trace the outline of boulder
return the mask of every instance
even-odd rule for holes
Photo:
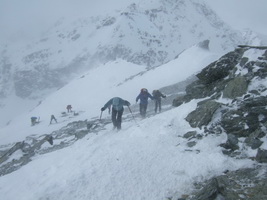
[[[246,94],[248,86],[248,82],[245,77],[241,76],[239,76],[228,82],[228,83],[223,91],[223,97],[226,98],[234,99],[243,95]]]
[[[185,133],[183,137],[188,139],[189,138],[195,137],[197,134],[197,132],[195,131],[190,131],[186,133],[186,135]]]
[[[215,111],[219,108],[221,104],[213,100],[207,99],[209,100],[206,100],[199,102],[197,107],[196,110],[195,110],[188,114],[187,118],[186,116],[186,121],[188,121],[191,126],[191,127],[196,128],[196,127],[200,128],[203,126],[208,125],[212,118]]]
[[[260,147],[263,143],[262,141],[257,138],[251,137],[247,137],[249,138],[246,138],[244,142],[250,147],[253,149],[256,149]]]
[[[228,134],[227,136],[228,138],[225,144],[223,144],[219,145],[225,148],[225,149],[229,149],[233,151],[237,150],[238,149],[239,149],[238,143],[238,139],[235,135],[231,134]]]
[[[256,160],[260,163],[267,163],[267,150],[263,149],[258,149],[258,151],[256,155]]]
[[[244,52],[244,50],[236,50],[225,55],[219,59],[219,60],[212,63],[202,70],[197,76],[202,83],[206,84],[210,84],[222,79],[228,76],[230,73],[239,62],[241,59]]]
[[[265,166],[254,168],[247,168],[236,170],[238,171],[227,172],[223,175],[217,176],[198,185],[199,189],[187,200],[236,200],[241,199],[262,200],[267,199],[267,176]]]

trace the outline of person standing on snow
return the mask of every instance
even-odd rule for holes
[[[34,126],[37,122],[37,117],[33,116],[32,118],[31,116],[31,125]]]
[[[161,111],[161,97],[164,98],[166,98],[166,95],[164,95],[158,90],[153,90],[152,94],[155,101],[155,113],[157,113],[157,110],[158,108],[160,113]]]
[[[152,95],[149,93],[147,89],[143,88],[142,88],[140,93],[136,98],[136,104],[140,98],[140,105],[139,103],[140,113],[143,118],[146,117],[146,113],[148,102],[148,98],[152,99],[152,100],[154,99]]]
[[[113,97],[115,98],[111,98],[101,109],[102,112],[107,108],[111,106],[112,104],[112,120],[114,128],[115,129],[116,127],[118,131],[119,130],[121,129],[122,115],[124,110],[123,106],[130,106],[130,103],[127,101],[119,97]]]
[[[72,106],[71,105],[67,105],[67,107],[66,108],[68,113],[73,111],[71,110],[72,108]]]
[[[57,123],[57,120],[54,115],[51,115],[50,121],[50,125],[51,124],[53,120]]]

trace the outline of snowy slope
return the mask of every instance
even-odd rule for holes
[[[220,56],[212,51],[236,44],[224,35],[237,36],[226,25],[219,23],[212,13],[196,1],[140,1],[127,7],[124,11],[110,12],[108,16],[94,16],[88,20],[73,19],[72,23],[63,19],[50,29],[42,39],[28,44],[20,44],[1,50],[6,74],[11,78],[0,82],[13,89],[4,92],[5,100],[1,104],[6,106],[0,111],[9,111],[9,115],[1,116],[1,121],[9,121],[8,125],[0,128],[0,152],[30,137],[42,137],[53,132],[73,121],[99,119],[100,109],[111,97],[118,96],[128,100],[136,108],[135,99],[141,88],[145,87],[150,91],[183,81],[203,68]],[[83,200],[87,199],[98,200],[106,199],[113,200],[159,200],[190,193],[193,183],[221,174],[226,170],[233,170],[254,165],[252,161],[244,159],[237,160],[224,155],[218,145],[227,139],[226,134],[206,136],[190,149],[182,136],[192,129],[184,119],[197,105],[198,101],[194,100],[188,103],[142,120],[138,117],[134,120],[130,114],[125,113],[129,119],[123,121],[121,132],[112,131],[112,124],[106,125],[105,130],[89,134],[72,145],[59,150],[43,154],[35,154],[30,162],[12,173],[0,177],[0,199],[9,200],[37,200]],[[25,77],[28,73],[42,84],[61,78],[65,80],[47,88],[36,88],[31,100],[20,99],[15,94],[14,83],[8,82],[13,78],[13,72]],[[154,67],[148,69],[146,64],[136,53],[137,49],[141,55],[152,49],[156,51],[163,50],[169,54],[161,60],[156,60]],[[208,38],[216,42],[211,42],[211,52],[193,44]],[[62,113],[70,103],[77,116],[69,115],[63,118]],[[40,117],[41,123],[35,126],[30,125],[30,116]],[[122,48],[113,48],[116,44],[131,45],[129,52]],[[9,158],[16,160],[23,155],[23,151],[17,151]],[[49,125],[51,113],[58,119],[58,124]],[[249,41],[258,43],[253,34],[248,34]],[[138,32],[147,28],[151,34],[141,31],[141,35],[133,35],[134,31]],[[111,119],[107,111],[103,113],[102,119]],[[33,108],[33,104],[45,96],[43,100]],[[198,19],[195,8],[202,14]],[[183,22],[178,25],[172,23],[176,20]],[[180,34],[185,38],[175,35],[181,30]],[[148,28],[147,21],[153,22]],[[153,37],[160,38],[161,44]],[[253,53],[247,57],[258,56]],[[44,143],[42,149],[50,144]],[[189,13],[189,18],[185,17],[185,13]],[[180,2],[178,7],[173,2]],[[211,24],[207,22],[206,18],[210,19]],[[165,14],[172,17],[164,18]],[[177,59],[172,59],[180,53]],[[104,63],[97,63],[103,59]],[[106,58],[101,57],[103,52]],[[19,74],[21,67],[23,73]],[[71,78],[66,79],[71,73]]]
[[[91,199],[98,200],[102,199],[117,200],[161,200],[190,193],[194,182],[204,180],[221,174],[226,170],[235,170],[240,168],[253,166],[253,161],[246,159],[235,159],[223,154],[219,145],[227,139],[226,134],[212,134],[202,138],[194,147],[188,148],[188,140],[182,137],[187,132],[193,130],[184,118],[195,109],[199,100],[192,100],[190,102],[162,113],[142,120],[138,117],[134,120],[124,120],[122,124],[122,130],[118,132],[112,130],[112,124],[106,125],[105,129],[96,133],[90,133],[70,146],[59,150],[34,156],[31,162],[15,171],[0,178],[0,198],[7,200],[19,199],[24,200],[48,199],[53,200],[78,200]],[[50,133],[72,121],[84,120],[94,117],[99,118],[100,109],[109,98],[119,95],[134,104],[134,100],[141,87],[146,87],[150,90],[185,80],[189,76],[199,71],[216,58],[212,53],[197,46],[193,47],[182,53],[179,58],[162,66],[147,71],[144,66],[135,66],[120,60],[108,63],[86,73],[48,97],[38,106],[29,113],[19,116],[0,132],[0,140],[2,145],[24,140],[28,136],[32,135],[39,136]],[[80,115],[62,122],[58,115],[70,102],[76,112],[80,111]],[[32,114],[41,116],[42,122],[34,127],[30,126],[29,118]],[[51,111],[62,123],[48,126]],[[246,56],[250,58],[258,58],[257,51],[251,51]],[[18,159],[24,152],[18,151],[9,159]],[[105,112],[102,117],[110,119],[109,115]],[[121,74],[113,69],[121,69]],[[255,151],[250,151],[250,155],[255,155]],[[47,142],[42,148],[46,148]]]
[[[233,30],[226,24],[202,1],[185,0],[173,1],[158,0],[148,1],[135,1],[129,0],[125,1],[117,0],[113,5],[109,2],[103,0],[91,6],[92,1],[88,2],[81,0],[79,5],[73,5],[73,11],[61,18],[60,13],[54,17],[48,28],[43,31],[40,37],[34,37],[30,40],[6,41],[0,48],[0,67],[0,102],[1,106],[0,119],[0,126],[6,125],[15,113],[20,114],[20,110],[27,110],[44,98],[58,89],[67,84],[77,76],[86,72],[90,69],[111,61],[122,59],[132,63],[149,67],[155,67],[173,60],[179,53],[204,40],[210,40],[210,50],[221,53],[232,49],[238,44],[245,42],[241,33]],[[98,7],[101,3],[110,7]],[[8,115],[3,115],[4,111],[8,111]],[[20,102],[18,107],[15,100]],[[11,96],[15,99],[10,101]],[[71,3],[67,2],[66,7]],[[249,40],[250,44],[254,42]]]
[[[64,87],[55,92],[44,100],[36,107],[32,110],[13,119],[8,126],[4,127],[0,130],[1,138],[0,144],[9,143],[22,140],[29,134],[44,134],[51,130],[52,127],[46,127],[49,123],[51,113],[58,117],[64,112],[67,105],[71,104],[74,111],[81,112],[80,116],[76,117],[75,120],[82,119],[86,119],[99,116],[101,107],[111,98],[115,96],[119,96],[128,100],[131,104],[135,104],[135,97],[138,95],[141,88],[145,87],[150,91],[179,82],[184,80],[193,74],[199,71],[212,61],[213,61],[219,56],[197,46],[194,46],[184,52],[176,59],[164,65],[158,67],[152,70],[147,71],[145,66],[140,66],[120,60],[108,63],[92,70],[79,77]],[[30,127],[30,116],[39,116],[42,122],[38,127]],[[68,120],[62,124],[69,122]]]
[[[236,160],[223,155],[218,145],[224,140],[226,140],[226,135],[216,136],[210,136],[201,141],[199,144],[189,151],[186,145],[187,141],[181,137],[186,131],[191,129],[187,123],[185,123],[184,118],[192,108],[196,106],[196,101],[181,107],[141,121],[138,120],[139,128],[134,121],[122,123],[123,129],[119,132],[114,132],[111,125],[107,127],[107,130],[99,132],[98,135],[88,135],[82,140],[67,148],[41,156],[36,156],[34,160],[27,165],[16,171],[0,178],[0,199],[11,200],[17,199],[19,193],[19,199],[24,200],[48,199],[53,200],[83,200],[87,199],[98,200],[104,199],[115,200],[162,200],[174,195],[180,196],[189,193],[194,181],[198,181],[220,174],[226,170],[233,170],[243,167],[249,167],[252,163],[246,160]]]

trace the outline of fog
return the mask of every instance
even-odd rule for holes
[[[250,29],[254,30],[255,32],[267,35],[267,28],[266,24],[267,12],[266,13],[267,5],[267,1],[265,0],[210,0],[205,0],[206,3],[225,21],[234,28],[237,29],[241,30],[249,28]]]
[[[1,28],[0,42],[7,41],[17,42],[21,40],[32,39],[39,36],[44,31],[45,31],[55,23],[60,17],[72,19],[81,16],[90,16],[102,14],[104,15],[109,12],[125,8],[130,2],[134,2],[138,4],[139,0],[79,0],[0,0],[0,30]],[[253,29],[255,31],[267,35],[267,28],[265,23],[267,16],[266,7],[267,9],[267,0],[202,0],[213,8],[221,18],[234,28],[241,30],[247,28]]]
[[[108,13],[117,9],[122,9],[128,5],[133,0],[113,0],[111,1],[105,0],[38,0],[0,0],[0,26],[1,30],[0,41],[16,41],[28,39],[33,39],[33,37],[37,37],[44,31],[45,31],[55,23],[58,19],[63,18],[71,19],[79,17],[85,17],[97,15],[102,14],[104,15]]]

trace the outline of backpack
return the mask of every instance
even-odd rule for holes
[[[155,97],[160,97],[161,94],[160,94],[159,90],[153,90],[152,95]]]
[[[113,97],[112,104],[113,108],[118,111],[122,109],[123,107],[123,106],[120,101],[120,98],[116,97],[114,99]]]

